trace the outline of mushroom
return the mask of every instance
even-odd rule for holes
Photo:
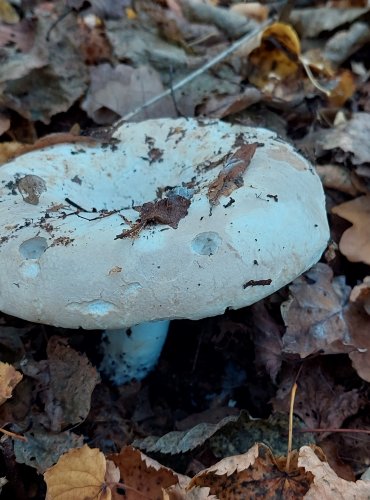
[[[61,144],[30,152],[2,166],[0,170],[0,218],[3,228],[0,240],[0,308],[3,312],[31,321],[68,328],[104,329],[102,370],[117,384],[144,377],[157,362],[171,319],[197,319],[221,314],[228,308],[237,309],[253,303],[281,288],[317,262],[326,246],[329,235],[322,185],[311,164],[272,131],[210,120],[180,119],[157,119],[136,123],[127,123],[120,126],[109,144]]]

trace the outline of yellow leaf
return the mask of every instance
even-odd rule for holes
[[[137,15],[136,13],[132,8],[128,7],[127,7],[125,11],[126,13],[127,19],[132,20],[133,20],[137,19]]]
[[[1,21],[8,24],[15,24],[19,22],[20,20],[19,16],[17,12],[11,4],[6,0],[0,0],[0,21]]]
[[[105,484],[106,464],[106,460],[104,455],[97,449],[92,449],[85,445],[81,448],[73,449],[61,456],[56,465],[48,469],[44,474],[44,478],[47,485],[47,500],[80,500],[84,499],[111,500],[112,494],[110,488]]]
[[[12,396],[12,392],[14,388],[22,379],[23,375],[19,372],[11,365],[7,363],[0,362],[0,404],[2,404],[8,399]]]
[[[354,93],[356,89],[355,79],[352,73],[348,70],[344,70],[339,73],[336,79],[336,85],[331,91],[328,98],[329,104],[333,107],[340,108]]]
[[[256,86],[262,88],[269,82],[270,78],[274,78],[280,81],[296,75],[300,67],[299,57],[301,50],[300,41],[298,36],[294,29],[288,24],[282,23],[274,23],[265,29],[261,36],[261,41],[260,46],[252,51],[249,57],[249,60],[252,66],[252,72],[248,79]]]

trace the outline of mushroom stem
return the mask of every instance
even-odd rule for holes
[[[170,320],[162,320],[160,321],[142,323],[127,329],[109,330],[104,331],[101,347],[103,358],[100,366],[100,370],[113,384],[118,385],[124,384],[133,380],[141,380],[154,368],[157,363],[167,336]]]

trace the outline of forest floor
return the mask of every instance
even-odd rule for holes
[[[48,134],[62,134],[60,142],[106,130],[119,118],[134,121],[162,117],[198,117],[269,128],[288,141],[314,163],[325,188],[331,240],[320,262],[285,288],[250,307],[197,321],[179,320],[171,322],[169,335],[157,367],[143,380],[116,387],[99,375],[101,331],[69,330],[31,323],[8,315],[0,315],[0,376],[1,408],[0,472],[3,498],[32,499],[52,498],[192,499],[219,498],[370,498],[370,471],[370,6],[367,1],[349,0],[243,3],[224,0],[96,0],[16,1],[0,0],[0,161],[5,163],[34,143],[36,148],[55,142]],[[141,106],[171,87],[174,91],[146,108]],[[292,388],[296,385],[293,422],[289,422]],[[291,429],[295,452],[286,454]],[[206,64],[222,52],[226,55],[207,69]],[[246,35],[246,43],[233,51],[233,44]],[[199,68],[198,76],[181,82]]]

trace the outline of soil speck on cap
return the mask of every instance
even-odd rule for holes
[[[51,246],[53,247],[56,246],[66,246],[73,242],[75,240],[69,237],[63,236],[61,237],[59,237],[54,240]]]

